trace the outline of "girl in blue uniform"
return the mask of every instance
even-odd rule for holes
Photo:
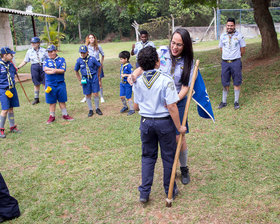
[[[15,79],[16,69],[13,63],[12,62],[14,51],[7,47],[3,47],[5,48],[1,48],[0,72],[0,98],[1,104],[0,127],[0,138],[5,138],[6,136],[4,132],[5,131],[4,126],[6,121],[7,115],[9,120],[10,126],[10,132],[15,133],[20,132],[15,124],[13,108],[15,107],[19,107],[19,102],[16,88],[15,87]]]
[[[189,32],[185,29],[179,27],[172,35],[169,47],[161,47],[158,51],[160,62],[160,66],[159,70],[165,73],[170,75],[173,79],[175,83],[176,89],[180,100],[177,102],[181,123],[183,118],[187,97],[188,90],[191,83],[191,79],[193,71],[193,54],[192,41],[190,37]],[[182,146],[180,155],[179,160],[180,160],[181,180],[183,184],[188,184],[190,181],[189,170],[187,164],[187,156],[188,150],[185,138],[185,135],[182,140]],[[131,78],[134,80],[136,76],[140,75],[142,72],[141,68],[136,69]],[[176,137],[178,142],[179,136],[179,132],[177,131]],[[186,124],[186,125],[188,129],[188,125]]]

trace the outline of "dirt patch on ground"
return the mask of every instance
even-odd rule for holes
[[[245,72],[249,72],[257,67],[263,66],[267,66],[272,64],[280,60],[280,55],[277,56],[268,58],[249,58],[243,63],[244,67],[243,71]]]

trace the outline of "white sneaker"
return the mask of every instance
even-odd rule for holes
[[[79,102],[84,103],[86,102],[86,97],[85,97]]]
[[[104,103],[105,101],[103,97],[100,98],[101,103]]]

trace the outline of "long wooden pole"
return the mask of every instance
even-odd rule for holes
[[[171,207],[173,199],[172,200],[174,184],[176,171],[179,157],[180,152],[182,144],[182,140],[184,133],[180,133],[179,139],[177,145],[176,152],[173,165],[172,170],[170,181],[168,194],[168,198],[166,200],[166,207]],[[200,60],[196,60],[195,68],[194,69],[191,84],[189,91],[187,100],[184,114],[182,124],[182,126],[185,126],[186,124],[188,112],[192,96],[192,94],[198,71],[199,61]]]

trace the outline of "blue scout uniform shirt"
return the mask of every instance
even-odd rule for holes
[[[170,54],[169,47],[165,46],[161,46],[158,51],[157,50],[160,61],[160,66],[159,70],[164,73],[167,74],[172,77],[173,81],[174,80],[177,92],[178,93],[180,92],[182,85],[182,84],[180,81],[183,72],[184,66],[184,59],[181,57],[177,58],[176,61],[175,67],[172,67],[172,60]],[[190,74],[188,86],[190,86],[192,78],[194,66],[191,67],[193,68],[191,69]],[[194,61],[193,64],[194,65]]]
[[[31,62],[31,64],[36,64],[38,63],[43,64],[45,60],[48,56],[46,49],[45,49],[41,47],[39,47],[38,51],[36,51],[32,48],[29,49],[26,54],[24,60],[26,62]]]
[[[43,68],[47,67],[49,68],[64,69],[62,70],[66,71],[66,63],[64,58],[62,57],[58,57],[58,56],[54,59],[52,59],[48,57],[44,62]],[[55,85],[60,82],[64,82],[64,73],[56,74],[46,74],[45,72],[45,75],[46,85],[50,84]]]
[[[222,48],[222,59],[225,60],[232,60],[236,59],[241,58],[241,53],[240,49],[241,47],[245,47],[246,45],[243,35],[237,31],[236,30],[234,34],[223,33],[220,38],[219,47]]]
[[[94,57],[90,56],[89,56],[85,59],[81,58],[81,57],[77,59],[74,70],[77,71],[81,70],[80,71],[82,76],[82,78],[97,80],[98,78],[97,73],[98,75],[98,70],[101,65]],[[87,61],[87,66],[86,64]],[[89,73],[88,71],[89,68]]]
[[[14,87],[15,85],[15,79],[16,69],[14,65],[10,62],[4,62],[4,61],[0,59],[0,88],[3,89],[9,88],[8,73],[9,70],[11,80]],[[4,63],[5,65],[1,64]],[[8,71],[7,72],[7,67],[8,69]]]
[[[104,52],[101,46],[98,45],[98,50],[95,50],[93,46],[88,45],[87,48],[88,46],[88,51],[90,56],[94,57],[97,61],[100,61],[99,55],[100,53],[103,57],[104,56]]]
[[[132,74],[133,70],[133,66],[129,63],[125,63],[127,64],[121,64],[120,73],[120,82],[123,83],[127,83],[127,77],[122,78],[121,75],[122,74]]]
[[[176,103],[179,99],[174,83],[173,79],[169,75],[162,73],[158,70],[150,70],[144,72],[137,80],[133,85],[134,98],[134,102],[139,105],[139,109],[140,109],[139,113],[141,116],[148,117],[158,118],[159,117],[166,117],[170,115],[166,105]]]
[[[136,54],[136,58],[140,50],[146,47],[151,46],[155,48],[155,46],[153,42],[152,41],[148,41],[144,43],[141,41],[140,41],[136,43],[135,46],[134,50],[134,54]]]

